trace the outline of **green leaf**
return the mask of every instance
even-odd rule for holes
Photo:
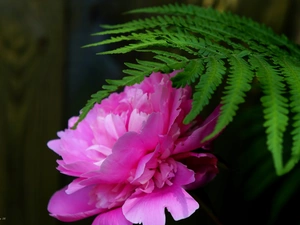
[[[107,51],[99,53],[98,53],[99,55],[114,54],[122,54],[130,52],[136,50],[146,48],[152,46],[162,46],[167,43],[163,40],[153,40],[149,39],[148,41],[144,40],[143,41],[143,42],[135,44],[130,44],[123,47],[118,48],[114,50]]]
[[[225,73],[226,67],[225,69],[224,62],[220,59],[212,56],[207,59],[206,60],[206,71],[207,72],[202,75],[201,75],[199,83],[195,86],[195,90],[193,96],[192,109],[189,114],[188,114],[184,120],[184,123],[188,124],[189,123],[202,111],[203,107],[207,105],[212,95],[215,91],[217,87],[221,84],[223,76]]]
[[[81,111],[81,115],[80,113],[79,118],[76,122],[72,128],[72,129],[76,129],[76,128],[81,121],[85,118],[88,113],[93,107],[95,103],[100,103],[102,99],[103,99],[108,96],[109,92],[108,92],[104,90],[101,90],[91,96],[92,97],[87,103],[83,109]]]
[[[222,104],[221,109],[221,114],[218,120],[215,128],[213,132],[204,139],[203,142],[208,140],[212,138],[224,129],[233,119],[236,113],[239,104],[245,102],[245,93],[251,89],[251,85],[250,84],[252,80],[254,75],[250,68],[249,64],[241,57],[245,54],[239,55],[233,55],[229,57],[230,71],[227,82],[228,86],[225,87],[224,95],[223,95],[221,103]]]
[[[204,69],[202,60],[200,59],[196,59],[198,60],[193,60],[189,61],[184,70],[180,72],[174,77],[172,79],[174,86],[179,87],[183,87],[187,85],[190,85],[196,81],[196,80],[200,75]]]
[[[161,50],[145,49],[147,50],[137,50],[140,52],[150,52],[156,54],[158,56],[164,56],[168,58],[172,59],[172,58],[178,61],[189,61],[187,60],[189,59],[184,56],[182,56],[178,54],[171,52],[169,52]]]
[[[277,174],[282,174],[283,162],[282,156],[282,152],[283,134],[286,129],[288,122],[288,105],[287,103],[288,101],[283,95],[285,91],[285,87],[283,81],[283,77],[279,76],[277,70],[264,59],[266,58],[256,55],[251,57],[250,61],[252,66],[256,68],[257,76],[262,88],[264,95],[261,99],[262,104],[264,108],[264,115],[265,121],[264,125],[266,128],[268,149],[271,151],[273,158],[275,167]]]
[[[290,101],[291,113],[292,111],[295,115],[293,118],[294,122],[293,124],[294,130],[292,131],[293,139],[292,155],[296,157],[298,162],[300,155],[300,106],[299,102],[300,98],[300,65],[299,61],[291,60],[290,58],[284,57],[283,60],[278,62],[282,67],[281,69],[284,76],[290,89],[290,95],[291,93]]]

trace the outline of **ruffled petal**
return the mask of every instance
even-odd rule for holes
[[[164,211],[166,207],[176,221],[182,219],[189,217],[199,207],[198,203],[180,186],[194,182],[194,172],[190,170],[184,165],[176,161],[177,170],[176,175],[171,186],[166,185],[162,188],[157,188],[151,193],[137,193],[133,194],[130,198],[126,200],[122,208],[124,214],[127,219],[133,223],[143,223],[143,225],[165,225],[165,216]]]
[[[71,194],[85,187],[86,186],[84,186],[80,184],[81,182],[82,181],[86,179],[84,178],[78,178],[74,180],[68,185],[68,187],[65,192],[68,194]]]
[[[188,190],[194,189],[204,185],[211,181],[216,175],[218,172],[217,163],[217,159],[213,154],[207,153],[197,153],[190,152],[186,153],[183,153],[182,156],[178,155],[179,157],[176,159],[180,160],[183,164],[187,165],[187,167],[195,172],[195,181],[191,183],[184,186],[185,189]]]
[[[102,213],[98,216],[96,218],[93,222],[92,225],[132,225],[132,223],[125,218],[122,212],[122,209],[120,208],[116,208],[118,209],[111,210],[107,212],[103,213]]]
[[[199,207],[198,203],[182,188],[176,185],[166,186],[151,193],[146,194],[144,193],[140,193],[132,196],[126,200],[122,208],[124,214],[126,218],[133,223],[143,223],[143,225],[165,225],[165,207],[169,211],[175,220],[183,219],[188,217],[198,209]]]
[[[217,135],[213,138],[208,141],[201,143],[201,141],[213,131],[217,122],[217,119],[219,118],[220,110],[220,106],[221,108],[220,104],[210,115],[201,125],[201,126],[193,131],[189,136],[179,139],[173,152],[173,154],[176,154],[184,152],[191,151],[204,146],[206,145],[218,136],[219,134]]]
[[[105,117],[104,121],[104,125],[106,130],[111,137],[117,140],[119,137],[123,135],[126,131],[124,120],[118,115],[110,114],[109,114]]]
[[[82,185],[87,185],[99,183],[119,183],[127,180],[129,174],[133,167],[135,167],[138,162],[145,154],[146,150],[144,146],[144,142],[140,138],[138,134],[134,132],[128,132],[118,139],[112,150],[112,154],[107,157],[103,162],[99,170],[84,174],[86,175],[84,176],[91,177],[84,181],[83,181]]]
[[[173,183],[176,185],[181,186],[189,184],[195,181],[194,172],[195,171],[190,170],[187,166],[179,162],[176,162],[177,169],[176,176],[174,178]]]
[[[153,158],[154,153],[149,153],[140,160],[138,164],[136,169],[135,174],[132,181],[130,182],[133,183],[137,181],[137,180],[141,183],[143,184],[151,178],[155,172],[152,168],[146,168],[147,163]],[[146,174],[145,172],[146,170]]]
[[[104,210],[98,209],[93,205],[88,205],[89,199],[89,194],[92,188],[93,187],[87,187],[80,190],[74,193],[70,194],[66,194],[66,187],[56,192],[53,196],[52,196],[48,205],[48,210],[50,213],[50,215],[62,221],[66,222],[70,222],[75,221],[89,217],[99,213]]]
[[[85,173],[91,171],[99,169],[100,168],[96,165],[92,163],[84,161],[78,161],[73,163],[67,164],[62,160],[57,160],[58,165],[60,165],[57,168],[61,173],[72,176],[80,176]]]
[[[140,137],[144,144],[144,145],[147,150],[151,150],[155,149],[156,146],[159,141],[159,137],[162,133],[163,135],[164,127],[164,119],[161,113],[152,113],[149,117],[144,127],[143,128],[141,133],[139,137]]]
[[[142,112],[138,112],[137,108],[136,110],[135,108],[131,113],[129,118],[128,127],[128,131],[133,131],[139,133],[140,133],[141,129],[147,120],[147,119],[149,116],[149,114]]]

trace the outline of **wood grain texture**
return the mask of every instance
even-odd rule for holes
[[[1,107],[0,116],[0,213],[0,217],[6,217],[5,224],[13,225],[26,224],[57,224],[56,220],[48,216],[47,207],[49,198],[59,186],[59,175],[55,169],[57,156],[48,149],[46,144],[49,139],[54,138],[57,130],[61,128],[63,85],[64,41],[64,6],[63,1],[42,0],[0,0],[0,103]]]

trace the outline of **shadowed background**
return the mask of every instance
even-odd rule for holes
[[[98,41],[103,37],[89,35],[101,30],[98,24],[116,24],[135,18],[137,15],[123,16],[122,12],[141,7],[172,3],[176,1],[156,0],[151,1],[113,0],[0,0],[0,170],[0,225],[52,225],[65,224],[49,216],[47,210],[48,201],[54,192],[69,183],[71,179],[61,174],[55,169],[58,156],[46,147],[48,140],[56,138],[56,132],[65,128],[69,117],[77,114],[92,94],[101,88],[106,78],[122,78],[123,61],[133,61],[137,54],[133,53],[115,56],[95,56],[97,52],[102,51],[109,47],[89,48],[81,48],[83,45]],[[198,211],[190,218],[176,223],[168,218],[168,224],[208,224],[263,224],[269,223],[282,224],[293,221],[289,224],[300,224],[300,217],[292,209],[293,199],[299,199],[299,193],[295,190],[300,184],[290,183],[289,190],[294,190],[287,201],[283,200],[282,207],[273,209],[273,201],[284,195],[276,191],[282,182],[300,179],[299,169],[283,178],[278,178],[274,176],[271,158],[265,147],[262,127],[254,127],[255,134],[240,134],[238,130],[252,125],[251,120],[260,121],[261,117],[256,106],[247,102],[244,111],[250,113],[243,118],[238,116],[235,125],[229,126],[219,139],[219,144],[215,142],[215,151],[229,168],[220,170],[219,176],[205,188],[192,193],[207,206]],[[185,0],[180,2],[214,7],[221,11],[228,10],[250,17],[257,21],[266,23],[279,33],[283,33],[296,42],[300,44],[300,0],[268,0],[264,1],[252,0]],[[79,225],[92,224],[92,218],[72,223]],[[256,155],[246,149],[249,144],[253,144],[252,148],[260,151]],[[258,95],[253,93],[252,102],[256,102]],[[248,162],[254,156],[260,160]],[[274,216],[274,211],[279,214]]]

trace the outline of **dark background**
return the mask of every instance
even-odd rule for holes
[[[53,193],[71,181],[55,169],[58,156],[46,147],[47,140],[56,138],[56,132],[65,128],[69,117],[76,115],[92,94],[101,88],[105,78],[118,78],[122,77],[123,61],[134,61],[135,54],[116,56],[98,56],[94,55],[108,47],[94,48],[81,48],[83,45],[98,41],[103,37],[89,35],[101,30],[98,24],[111,24],[120,23],[133,18],[133,16],[123,16],[122,12],[140,7],[170,3],[175,1],[73,0],[0,0],[0,225],[52,225],[64,224],[49,216],[47,210],[48,201]],[[220,166],[220,173],[215,180],[203,189],[191,193],[202,202],[202,207],[189,219],[174,223],[170,217],[167,224],[229,224],[300,224],[300,217],[298,211],[300,176],[299,166],[286,176],[278,178],[274,173],[270,154],[266,149],[263,129],[261,125],[261,109],[257,105],[259,93],[252,91],[248,101],[240,110],[233,124],[228,127],[215,144],[215,152],[227,168]],[[296,42],[300,44],[300,0],[268,0],[264,1],[252,0],[185,0],[180,2],[214,7],[222,11],[229,10],[241,15],[249,16],[272,27],[277,33],[283,33]],[[92,219],[71,223],[79,225],[92,224]],[[213,211],[205,210],[205,205]]]

